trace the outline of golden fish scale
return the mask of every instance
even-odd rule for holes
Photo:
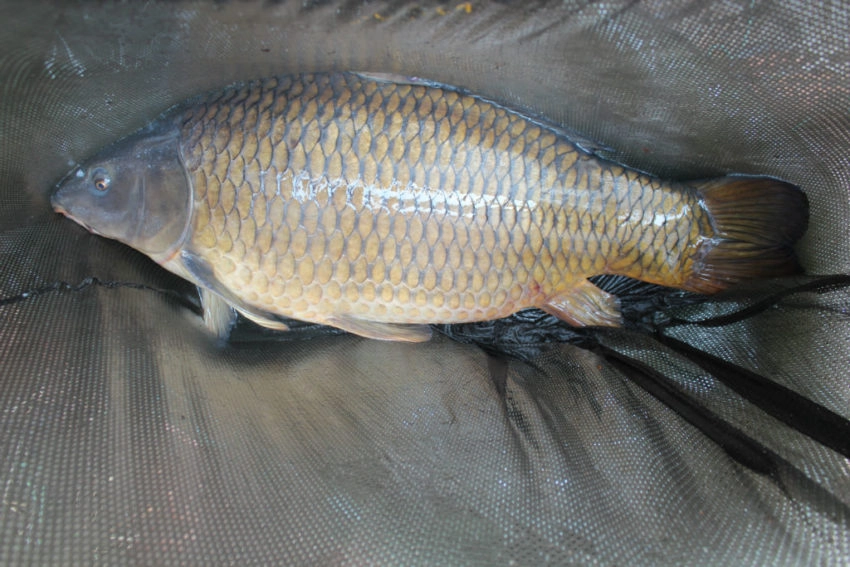
[[[183,154],[195,191],[193,234],[186,246],[209,262],[219,280],[248,303],[290,317],[320,322],[339,313],[384,322],[468,321],[500,318],[525,307],[538,306],[594,274],[617,273],[668,285],[677,285],[689,275],[695,243],[710,228],[693,192],[672,192],[655,179],[601,161],[580,151],[553,130],[479,98],[436,88],[375,82],[341,74],[268,79],[233,88],[187,109],[183,118]],[[696,222],[687,221],[688,211],[697,211]]]

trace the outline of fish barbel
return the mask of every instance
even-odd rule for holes
[[[598,274],[616,274],[701,293],[713,293],[743,279],[784,275],[799,270],[792,248],[807,226],[806,196],[793,185],[768,177],[731,176],[692,183],[670,183],[597,157],[544,121],[448,86],[348,73],[283,76],[243,83],[177,105],[142,130],[104,149],[63,181],[51,200],[55,209],[97,233],[139,249],[170,270],[200,286],[205,302],[230,306],[262,325],[284,329],[283,317],[330,325],[376,339],[419,341],[430,338],[429,324],[479,321],[504,317],[524,308],[538,307],[574,325],[616,326],[622,322],[616,298],[595,287],[587,278]]]

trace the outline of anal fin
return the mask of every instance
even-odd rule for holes
[[[412,342],[424,342],[429,340],[432,335],[431,328],[427,325],[386,323],[364,320],[348,316],[335,316],[324,321],[322,323],[336,327],[356,335],[372,339],[391,341]]]
[[[591,326],[618,327],[622,326],[623,322],[618,300],[615,296],[605,292],[586,279],[555,296],[549,298],[547,302],[539,307],[544,311],[576,327]]]

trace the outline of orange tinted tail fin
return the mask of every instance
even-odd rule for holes
[[[806,231],[808,220],[808,202],[805,194],[795,185],[769,177],[730,176],[693,184],[702,195],[705,207],[710,215],[716,235],[703,243],[698,251],[693,273],[683,286],[687,290],[703,293],[715,293],[741,280],[789,275],[802,272],[792,246]]]

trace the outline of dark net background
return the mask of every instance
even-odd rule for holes
[[[392,344],[312,331],[218,346],[204,334],[189,285],[119,243],[102,239],[51,212],[47,198],[55,182],[77,162],[187,96],[237,80],[295,71],[338,69],[397,72],[454,84],[538,113],[610,148],[609,157],[667,177],[694,178],[731,172],[771,174],[801,185],[811,199],[811,227],[799,249],[810,274],[850,272],[847,223],[850,218],[850,12],[841,2],[387,2],[381,1],[56,3],[30,0],[0,3],[0,563],[71,564],[682,564],[846,564],[850,559],[850,461],[839,452],[811,438],[647,334],[629,330],[589,335],[593,344],[541,343],[513,358],[438,334],[429,344]],[[678,325],[667,333],[780,384],[842,417],[850,417],[850,293],[834,287],[788,295],[751,318],[716,327]],[[706,428],[617,365],[605,352],[625,355],[664,377],[666,392],[713,416]],[[703,319],[748,305],[739,297],[688,308],[683,318]],[[710,434],[713,427],[745,441],[749,461]]]

